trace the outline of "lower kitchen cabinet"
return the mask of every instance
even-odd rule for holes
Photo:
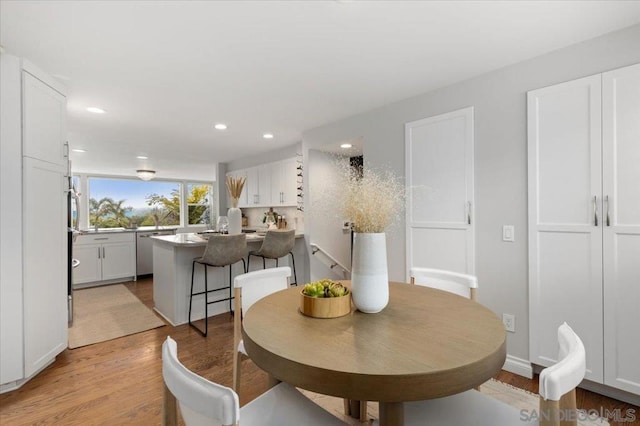
[[[74,286],[89,283],[125,281],[135,277],[135,260],[136,256],[135,243],[135,233],[131,232],[123,233],[101,233],[78,236],[73,248],[73,256],[81,262],[73,273],[73,280]]]

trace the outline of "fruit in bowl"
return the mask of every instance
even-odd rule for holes
[[[349,314],[351,310],[351,295],[349,289],[339,282],[328,279],[323,279],[318,281],[305,284],[300,295],[300,312],[305,315],[317,318],[335,318]]]
[[[302,292],[307,296],[316,298],[339,297],[344,296],[348,294],[348,289],[339,282],[333,281],[329,279],[323,279],[321,280],[305,284]]]

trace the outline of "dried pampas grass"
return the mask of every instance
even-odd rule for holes
[[[227,191],[229,195],[232,199],[236,201],[240,198],[245,182],[246,178],[243,176],[236,178],[232,176],[226,176],[226,185]]]

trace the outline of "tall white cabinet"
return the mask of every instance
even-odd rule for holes
[[[1,310],[0,358],[3,362],[0,371],[0,390],[5,391],[18,387],[54,360],[67,346],[67,207],[66,200],[68,161],[65,145],[66,133],[66,99],[63,87],[28,62],[8,55],[2,54],[2,190],[2,253]],[[9,253],[6,238],[13,249]]]
[[[637,328],[640,323],[640,177],[640,64],[528,92],[529,241],[530,361],[541,366],[548,366],[556,361],[558,351],[556,336],[557,327],[566,320],[584,340],[587,356],[587,379],[640,395],[640,335]]]

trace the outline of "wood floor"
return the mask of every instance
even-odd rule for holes
[[[149,425],[160,424],[162,393],[161,360],[161,345],[168,334],[177,341],[179,358],[188,368],[213,381],[230,387],[232,382],[233,320],[229,314],[223,314],[209,319],[209,335],[206,339],[187,325],[176,327],[167,326],[86,347],[65,351],[59,355],[54,363],[20,389],[0,395],[0,425],[31,425],[38,424],[73,425]],[[240,404],[245,404],[267,389],[267,375],[249,361],[244,361]],[[633,409],[640,418],[640,408],[579,389],[577,397],[578,407],[588,409]],[[531,380],[506,372],[501,372],[495,377],[501,381],[537,393],[538,389],[537,379]],[[148,306],[152,306],[152,282],[149,278],[125,285]],[[640,425],[640,419],[636,422],[617,423],[610,421],[611,425]]]

